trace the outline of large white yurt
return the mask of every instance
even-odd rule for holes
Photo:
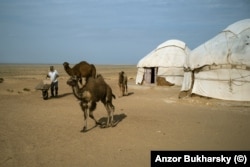
[[[219,99],[241,101],[250,101],[250,19],[246,19],[237,22],[229,26],[213,38],[209,40],[203,44],[194,49],[186,58],[184,66],[185,70],[184,78],[181,91],[190,91],[191,93],[207,97],[215,98]]]
[[[183,75],[184,74],[183,70],[183,66],[185,58],[190,52],[190,50],[186,45],[185,43],[179,40],[178,40],[172,39],[174,40],[169,40],[161,44],[147,55],[140,60],[137,65],[138,71],[137,70],[136,84],[151,83],[157,83],[156,78],[158,77],[165,78],[166,81],[172,85],[177,85],[181,86],[182,85]]]

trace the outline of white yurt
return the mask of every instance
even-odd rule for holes
[[[250,19],[246,19],[237,22],[229,26],[213,38],[209,40],[203,44],[194,49],[186,58],[184,66],[185,70],[184,78],[181,91],[190,91],[191,93],[207,97],[215,98],[219,99],[241,101],[250,101]]]
[[[137,65],[138,71],[137,70],[136,84],[151,83],[157,83],[156,78],[158,77],[165,78],[166,81],[172,85],[177,85],[181,86],[182,84],[184,71],[183,73],[183,66],[185,59],[186,56],[190,53],[190,49],[187,47],[185,43],[179,40],[172,39],[174,40],[169,40],[161,44],[147,55],[140,60]]]

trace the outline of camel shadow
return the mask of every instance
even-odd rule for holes
[[[134,94],[134,92],[128,92],[128,93],[122,96],[118,96],[119,98],[129,96]]]
[[[129,96],[134,94],[134,92],[128,92],[126,96]]]
[[[97,121],[101,124],[100,125],[96,125],[90,128],[85,130],[81,130],[80,132],[85,133],[90,131],[95,128],[99,126],[101,128],[106,128],[107,118],[108,117],[103,117],[101,118]],[[119,122],[120,122],[128,116],[126,114],[122,113],[123,114],[115,115],[114,114],[113,120],[113,124],[112,128],[113,127],[117,126]]]
[[[80,132],[82,133],[86,133],[86,132],[90,131],[98,126],[99,125],[96,125],[90,128],[85,130],[81,130]]]
[[[72,93],[65,93],[61,94],[57,95],[59,96],[54,97],[50,97],[51,100],[51,98],[58,99],[56,98],[61,98],[74,94]]]
[[[121,121],[127,117],[127,115],[123,113],[122,114],[118,114],[114,115],[113,120],[113,126],[111,127],[116,127]],[[99,119],[98,122],[101,123],[101,126],[98,127],[102,128],[105,128],[105,126],[107,122],[107,117],[103,117]]]
[[[74,94],[72,92],[70,93],[66,93],[58,95],[58,98],[60,98],[70,95]]]

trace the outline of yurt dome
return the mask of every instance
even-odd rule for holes
[[[250,19],[246,19],[237,22],[229,26],[213,38],[209,40],[203,44],[194,49],[186,58],[184,65],[186,71],[184,75],[184,80],[182,86],[182,91],[186,91],[191,90],[191,93],[197,94],[203,96],[227,100],[250,101],[250,31]]]
[[[172,85],[180,85],[182,84],[183,74],[183,66],[185,58],[190,52],[190,50],[186,45],[185,43],[179,40],[173,39],[171,40],[166,41],[158,46],[152,51],[147,55],[140,60],[137,65],[138,71],[137,73],[136,84],[141,84],[145,81],[147,83],[155,83],[157,79],[157,77],[161,77],[163,78]]]

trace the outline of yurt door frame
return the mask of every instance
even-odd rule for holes
[[[148,67],[146,68],[145,69],[145,77],[144,78],[146,83],[151,84],[155,83],[156,82],[157,70],[159,70],[155,67]]]

